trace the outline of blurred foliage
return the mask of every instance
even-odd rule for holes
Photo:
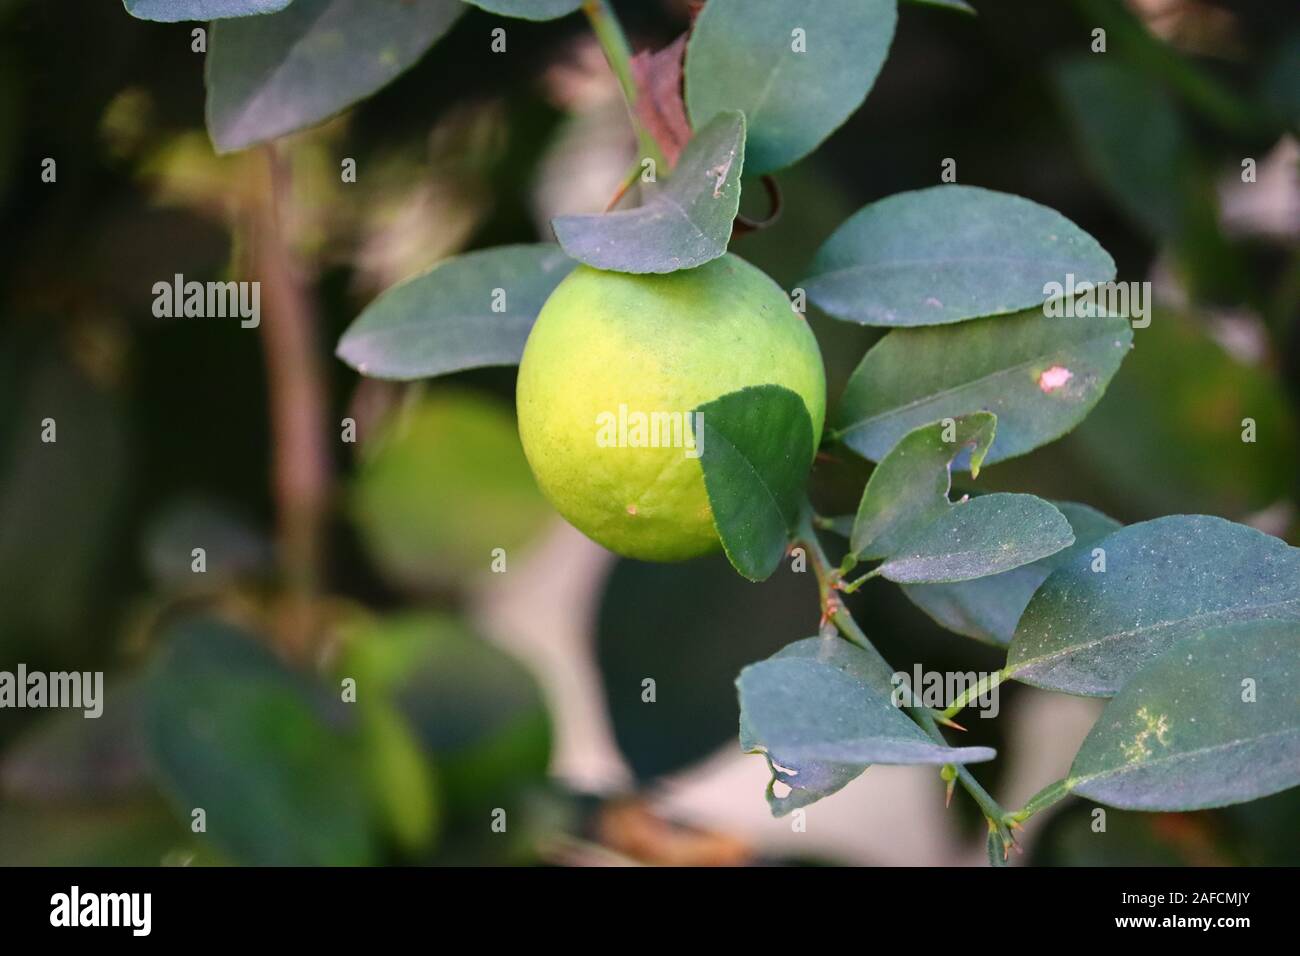
[[[575,794],[546,774],[554,756],[548,703],[530,670],[478,635],[472,597],[514,581],[550,521],[521,456],[511,417],[513,372],[496,368],[457,375],[449,388],[360,383],[329,347],[376,293],[458,251],[533,240],[550,214],[603,209],[633,145],[580,17],[510,25],[511,56],[489,51],[490,13],[468,11],[431,56],[359,108],[288,142],[293,188],[282,222],[311,284],[332,440],[345,416],[358,421],[358,444],[330,441],[335,491],[311,648],[283,641],[263,337],[232,322],[154,319],[149,289],[160,279],[237,277],[248,249],[244,213],[266,164],[261,150],[216,159],[203,132],[203,58],[189,51],[189,25],[143,24],[105,0],[0,2],[0,218],[9,238],[0,277],[0,668],[106,670],[109,696],[103,719],[27,710],[0,711],[0,864],[537,863],[593,841],[662,860],[743,859],[636,821],[636,838],[611,839],[604,795]],[[1300,544],[1300,265],[1295,132],[1300,126],[1300,9],[1268,0],[1177,4],[1147,25],[1117,0],[983,2],[976,18],[904,3],[891,55],[865,105],[814,155],[779,176],[784,208],[773,227],[737,238],[733,248],[790,287],[836,225],[867,201],[935,183],[943,158],[956,158],[959,182],[1017,193],[1063,212],[1115,255],[1121,280],[1151,280],[1161,304],[1103,401],[1077,433],[1027,458],[990,467],[978,483],[1084,502],[1127,522],[1184,509],[1250,521]],[[739,580],[720,557],[673,567],[619,562],[604,582],[593,627],[606,708],[639,790],[691,767],[734,739],[738,667],[816,630],[812,581],[784,570],[762,587]],[[1092,833],[1089,805],[1070,802],[1041,826],[1031,864],[1297,862],[1295,792],[1224,810],[1163,816],[1109,811],[1107,833]],[[849,602],[897,669],[996,670],[998,652],[938,628],[894,588],[874,580]],[[831,406],[875,333],[811,313],[828,364]],[[869,466],[847,457],[819,459],[814,478],[822,513],[853,513]],[[683,4],[616,2],[636,46],[662,46],[685,28]],[[1005,721],[975,720],[961,743],[1006,748]],[[746,178],[741,211],[764,217],[763,189]],[[1006,785],[1001,761],[974,770],[993,790]],[[975,810],[955,799],[971,839],[983,839]],[[1088,52],[1089,30],[1107,26],[1108,54]],[[511,574],[489,573],[494,547],[506,548]],[[203,581],[189,570],[194,546],[208,552]],[[39,181],[43,158],[58,159],[58,184]],[[341,159],[357,160],[358,182],[339,183]],[[1240,182],[1244,157],[1258,161],[1259,182]],[[641,703],[643,679],[656,679],[656,705]],[[44,418],[56,419],[58,442],[40,441]],[[1256,419],[1257,442],[1241,443],[1244,417]],[[206,809],[206,833],[191,831],[193,808]],[[356,704],[343,698],[343,679],[356,680]]]

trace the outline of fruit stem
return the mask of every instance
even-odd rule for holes
[[[657,170],[666,171],[670,168],[657,142],[639,120],[635,108],[639,92],[631,66],[631,50],[621,25],[606,0],[583,0],[582,8],[601,47],[607,61],[621,88],[630,119],[636,133],[641,154],[653,161]]]

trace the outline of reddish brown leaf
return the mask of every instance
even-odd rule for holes
[[[635,108],[638,120],[657,142],[670,165],[675,165],[679,154],[691,135],[682,93],[682,70],[687,34],[683,34],[672,43],[658,51],[642,51],[631,58],[631,68],[638,90]]]

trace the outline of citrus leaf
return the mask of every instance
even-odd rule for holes
[[[288,6],[293,0],[123,0],[128,13],[140,19],[161,22],[174,22],[190,20],[205,21],[278,12]]]
[[[465,369],[518,363],[531,327],[549,295],[575,265],[556,245],[544,244],[503,246],[454,257],[435,266],[432,270],[389,289],[368,306],[348,328],[339,342],[335,355],[361,373],[376,378],[406,380],[447,374]]]
[[[939,325],[1027,309],[1054,297],[1046,292],[1049,282],[1065,288],[1071,275],[1075,284],[1108,282],[1116,275],[1113,260],[1093,238],[1055,211],[1020,197],[969,186],[943,185],[895,195],[866,206],[843,223],[818,252],[802,285],[818,308],[837,318],[866,325],[900,327]]]
[[[1075,758],[1065,787],[1073,792],[1124,809],[1180,811],[1217,807],[1256,799],[1300,784],[1300,621],[1259,621],[1212,629],[1171,645],[1137,672],[1108,704]]]
[[[1052,571],[1073,562],[1090,560],[1091,549],[1096,541],[1121,527],[1118,522],[1087,506],[1068,502],[1052,502],[1070,523],[1075,539],[1074,544],[1042,559],[999,574],[969,581],[940,584],[909,584],[902,587],[903,593],[936,622],[950,631],[1004,647],[1010,643],[1018,620],[1035,592]]]
[[[888,557],[918,528],[942,515],[952,506],[948,496],[951,486],[951,468],[961,453],[969,451],[968,466],[974,478],[995,436],[996,417],[982,411],[953,420],[951,426],[941,421],[911,431],[883,458],[866,485],[853,526],[850,542],[852,552],[862,560]]]
[[[557,238],[564,251],[576,259],[600,269],[631,273],[666,273],[695,267],[725,254],[738,209],[745,152],[745,116],[735,111],[718,115],[687,143],[669,180],[640,207],[601,214],[561,216],[551,220]]]
[[[1055,553],[1073,543],[1073,534],[1068,521],[1048,502],[1031,495],[995,493],[956,503],[901,544],[878,569],[887,580],[903,583],[955,582],[996,575]]]
[[[1135,672],[1176,641],[1212,627],[1260,619],[1300,620],[1300,550],[1251,528],[1214,517],[1198,515],[1173,515],[1129,526],[1094,543],[1104,551],[1105,571],[1093,571],[1093,560],[1072,562],[1054,571],[1035,594],[1021,618],[1008,652],[1008,671],[1018,680],[1045,688],[1087,696],[1114,696]]]
[[[951,748],[933,741],[891,701],[892,680],[876,659],[838,637],[814,637],[791,644],[768,659],[745,667],[736,681],[741,707],[740,740],[743,751],[763,753],[773,773],[773,786],[769,788],[769,804],[778,816],[837,791],[872,764],[925,764],[970,763],[993,759],[995,751],[983,747]],[[790,794],[776,795],[775,784],[789,786]]]
[[[761,385],[732,392],[697,408],[691,417],[714,522],[727,556],[737,571],[754,582],[769,577],[783,556],[792,530],[798,522],[804,484],[814,454],[812,424],[804,401],[795,393],[777,385]]]
[[[896,17],[895,0],[825,0],[793,5],[786,0],[710,0],[696,19],[688,45],[686,60],[686,102],[693,125],[699,129],[721,111],[743,110],[750,130],[748,172],[769,173],[784,168],[811,152],[858,108],[871,88],[884,61],[894,32]]]
[[[469,3],[489,12],[505,16],[537,21],[555,19],[576,11],[582,4],[582,0],[465,0]]]
[[[832,423],[831,436],[876,462],[906,433],[923,424],[980,411],[994,412],[998,420],[997,435],[986,459],[987,464],[1022,455],[1065,434],[1080,422],[1099,399],[1129,348],[1133,331],[1125,318],[1049,318],[1038,308],[1006,316],[988,318],[947,328],[895,329],[884,336],[866,355],[852,374]]]
[[[288,9],[263,17],[214,23],[206,65],[208,130],[217,151],[223,153],[245,148],[318,123],[381,89],[420,58],[435,41],[445,33],[466,8],[457,0],[296,0]]]
[[[142,720],[152,759],[177,810],[187,821],[196,807],[205,810],[207,838],[238,862],[254,865],[363,865],[373,860],[375,849],[371,823],[371,807],[360,793],[361,765],[353,740],[336,728],[341,714],[328,708],[345,706],[285,667],[249,635],[214,619],[193,619],[173,626],[148,685]]]

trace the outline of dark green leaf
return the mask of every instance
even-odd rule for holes
[[[1055,211],[1020,197],[969,186],[943,185],[895,195],[866,206],[840,226],[819,251],[802,285],[814,303],[834,317],[875,326],[927,326],[1029,309],[1061,294],[1048,294],[1049,283],[1066,289],[1072,275],[1074,284],[1108,282],[1116,275],[1113,260],[1093,238]]]
[[[749,126],[748,172],[766,174],[790,165],[811,152],[856,110],[871,88],[888,52],[896,22],[895,0],[819,0],[815,3],[792,4],[785,0],[710,0],[695,22],[687,50],[685,70],[686,101],[692,124],[698,129],[723,110],[742,110]],[[805,49],[795,49],[801,36]]]
[[[876,462],[906,433],[923,424],[980,411],[994,412],[998,419],[997,435],[985,464],[1022,455],[1063,435],[1080,422],[1101,396],[1129,348],[1133,332],[1126,318],[1048,318],[1038,308],[1012,315],[984,319],[948,328],[897,329],[889,333],[868,352],[850,379],[833,420],[832,436]]]
[[[789,536],[798,521],[804,484],[814,454],[812,424],[804,401],[795,393],[777,385],[762,385],[735,391],[699,407],[690,418],[699,445],[706,489],[720,539],[731,563],[743,576],[756,581],[769,577],[785,552]]]
[[[361,865],[372,861],[374,851],[369,806],[356,783],[361,775],[354,742],[334,727],[341,715],[329,713],[326,694],[287,669],[251,637],[215,619],[194,619],[173,627],[149,684],[143,721],[153,760],[178,813],[187,821],[196,807],[205,810],[207,838],[239,862],[255,865]]]
[[[793,643],[766,660],[743,668],[737,681],[741,710],[741,747],[746,752],[763,752],[774,774],[768,797],[774,813],[780,815],[837,791],[873,763],[894,764],[970,763],[993,759],[995,752],[984,747],[950,748],[934,742],[890,700],[890,675],[881,673],[881,665],[868,654],[837,637],[818,637]],[[778,784],[792,791],[783,797],[774,792]]]
[[[1095,541],[1120,528],[1119,523],[1087,506],[1066,502],[1054,502],[1055,507],[1068,519],[1074,534],[1074,544],[1045,558],[998,575],[962,582],[943,584],[911,584],[903,586],[903,592],[935,621],[953,632],[1002,646],[1009,645],[1019,618],[1035,592],[1052,571],[1077,561],[1088,561]]]
[[[595,215],[557,216],[552,222],[555,234],[564,251],[574,258],[600,269],[633,273],[665,273],[692,268],[719,257],[726,253],[739,203],[745,151],[745,117],[734,111],[717,115],[687,143],[669,180],[638,208]]]
[[[596,628],[596,651],[605,703],[619,748],[638,779],[643,781],[681,770],[715,752],[735,736],[737,716],[734,681],[743,665],[768,656],[807,628],[818,601],[814,574],[795,572],[784,560],[759,589],[736,573],[722,554],[690,561],[667,563],[619,560],[603,586]],[[645,700],[645,680],[654,680],[654,700]]]
[[[555,19],[576,11],[582,4],[582,0],[465,0],[468,2],[487,11],[505,16],[537,21]]]
[[[851,535],[851,549],[858,558],[870,560],[890,556],[919,528],[947,512],[950,507],[951,469],[957,457],[969,450],[968,467],[974,478],[996,434],[996,417],[988,413],[978,412],[952,421],[951,426],[941,421],[923,426],[908,433],[882,460],[871,476],[864,490]]]
[[[203,21],[241,17],[252,15],[274,13],[287,7],[292,0],[124,0],[126,11],[139,19],[163,22],[174,22],[190,20]]]
[[[207,114],[209,133],[218,152],[234,151],[312,126],[376,92],[417,61],[466,9],[458,0],[297,0],[286,10],[264,17],[219,22],[213,25],[206,68],[208,93]]]
[[[1183,226],[1187,140],[1176,105],[1163,88],[1136,67],[1112,57],[1087,55],[1061,63],[1055,75],[1066,109],[1075,126],[1082,157],[1100,181],[1128,213],[1154,235],[1175,237]]]
[[[1181,811],[1221,806],[1256,799],[1300,784],[1300,620],[1253,622],[1212,629],[1171,645],[1136,673],[1107,706],[1077,755],[1065,785],[1074,793],[1125,809]]]
[[[555,287],[575,265],[556,245],[547,243],[496,247],[448,259],[428,272],[389,289],[362,312],[341,337],[335,354],[362,374],[377,378],[407,380],[446,374],[471,368],[518,364],[526,339],[541,308]]]
[[[1068,440],[1069,452],[1086,467],[1080,477],[1086,488],[1104,489],[1140,517],[1189,511],[1222,514],[1251,514],[1291,496],[1300,467],[1300,421],[1277,369],[1230,354],[1221,342],[1240,334],[1256,335],[1249,320],[1231,319],[1216,329],[1200,315],[1184,315],[1156,309],[1150,317],[1150,326],[1134,332],[1140,343],[1125,362],[1123,373],[1112,381],[1104,398]],[[1246,418],[1254,422],[1255,442],[1242,441]]]
[[[995,493],[953,504],[942,514],[905,540],[880,568],[882,577],[900,583],[931,583],[963,581],[995,575],[1056,553],[1074,541],[1068,520],[1048,502],[1031,495]]]
[[[1111,696],[1121,689],[1135,672],[1178,640],[1216,626],[1261,619],[1300,620],[1300,550],[1256,530],[1215,517],[1176,515],[1128,526],[1093,544],[1104,551],[1105,571],[1094,571],[1090,553],[1053,572],[1034,596],[1022,616],[1008,651],[1008,669],[1017,679],[1040,687],[1088,696]]]

